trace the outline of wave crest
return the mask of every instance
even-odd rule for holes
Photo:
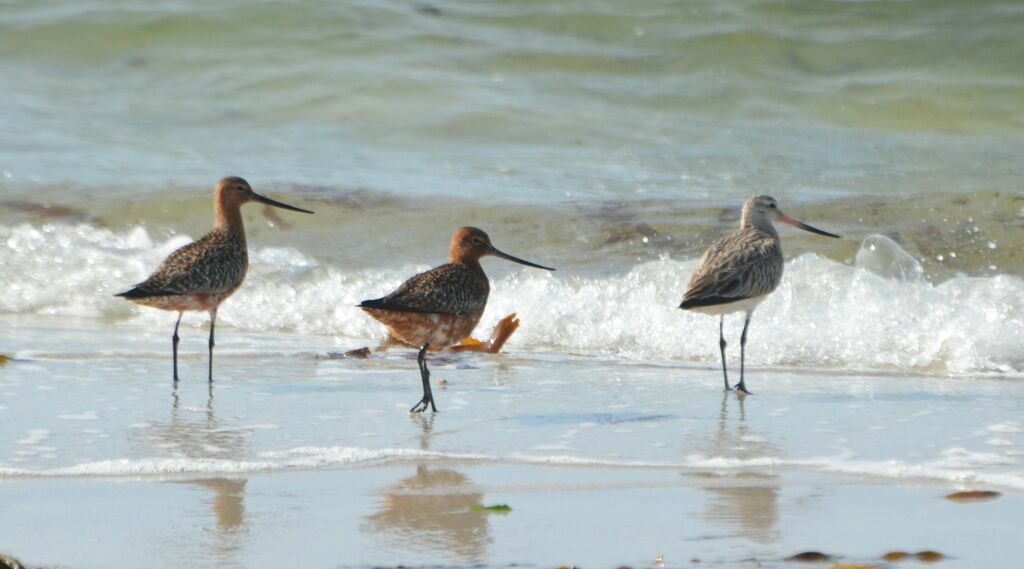
[[[883,255],[858,255],[856,265],[841,264],[807,253],[789,261],[781,287],[760,306],[751,325],[747,362],[756,365],[775,365],[880,368],[962,374],[977,372],[1013,373],[1024,370],[1024,281],[1015,276],[956,277],[935,285],[922,277],[899,250]],[[615,273],[587,276],[563,271],[551,274],[519,269],[493,282],[491,297],[479,330],[487,330],[508,313],[517,312],[523,324],[508,346],[634,359],[718,361],[717,319],[676,309],[695,262],[662,258]],[[111,295],[145,278],[164,256],[187,240],[180,236],[159,242],[141,228],[118,232],[86,225],[0,227],[0,261],[7,269],[0,304],[3,313],[117,317],[168,323],[167,316],[157,311],[137,308]],[[349,271],[322,263],[292,248],[254,248],[246,284],[219,312],[219,322],[246,330],[274,330],[345,337],[355,343],[383,339],[383,329],[353,305],[386,292],[424,266]],[[735,347],[742,318],[727,319],[727,336]],[[869,237],[864,247],[899,247],[894,243]],[[887,272],[883,259],[900,265]]]

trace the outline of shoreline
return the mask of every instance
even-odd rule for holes
[[[367,471],[322,471],[236,478],[212,476],[193,480],[125,485],[117,482],[71,480],[0,485],[0,496],[16,504],[22,528],[7,532],[0,548],[29,564],[57,564],[71,568],[104,566],[116,558],[125,566],[156,565],[186,556],[196,566],[264,567],[289,557],[309,567],[346,566],[541,566],[652,566],[659,557],[667,567],[689,566],[694,558],[712,567],[789,567],[786,558],[807,551],[821,551],[839,560],[888,566],[881,558],[888,551],[938,551],[946,557],[941,567],[995,566],[1013,557],[1010,547],[1002,544],[997,527],[1011,522],[1023,501],[1018,493],[980,504],[953,504],[941,492],[912,485],[878,485],[855,481],[839,483],[811,475],[752,474],[730,483],[672,472],[577,471],[542,467],[473,466],[413,463],[380,467]],[[60,512],[62,520],[46,537],[29,529]],[[474,505],[509,504],[508,513],[473,512]],[[168,542],[154,538],[178,527],[178,536]],[[616,535],[614,540],[596,540],[597,535]],[[103,526],[85,525],[88,519],[101,522]],[[108,544],[97,549],[91,542]]]
[[[317,359],[310,355],[338,348],[331,337],[224,329],[213,388],[204,380],[205,354],[183,350],[181,383],[172,390],[164,330],[136,324],[84,321],[62,328],[57,316],[0,331],[5,346],[32,346],[48,356],[0,366],[0,550],[30,564],[76,569],[170,564],[185,557],[199,567],[269,567],[289,558],[306,567],[435,566],[652,566],[660,555],[666,567],[692,566],[691,558],[713,567],[789,567],[786,557],[817,550],[845,561],[881,564],[884,552],[936,550],[946,556],[941,567],[999,566],[1015,556],[1012,546],[999,538],[1024,503],[1024,426],[1019,417],[1024,381],[790,369],[761,366],[747,370],[754,396],[722,393],[717,366],[616,361],[510,348],[508,355],[448,354],[432,362],[439,414],[411,415],[406,412],[419,387],[412,351],[366,360]],[[944,496],[960,490],[996,491],[1002,495],[984,503],[953,503]],[[129,338],[146,350],[102,351]],[[509,505],[506,513],[473,512],[473,506]],[[202,340],[190,328],[187,342]]]

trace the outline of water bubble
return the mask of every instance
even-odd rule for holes
[[[881,276],[902,280],[916,279],[922,275],[923,270],[919,262],[891,239],[882,235],[870,235],[864,240],[860,249],[856,254],[855,265],[859,268],[867,270]]]

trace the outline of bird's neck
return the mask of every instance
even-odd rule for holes
[[[484,274],[484,272],[478,258],[473,258],[459,257],[457,258],[449,257],[449,263],[463,266],[471,271]]]
[[[218,202],[215,206],[215,214],[214,231],[240,235],[244,240],[244,225],[239,206],[232,204],[223,204]]]
[[[479,260],[480,256],[471,251],[468,251],[458,247],[454,246],[450,248],[448,255],[448,263],[463,265],[469,268],[482,271]]]
[[[744,212],[744,213],[741,223],[741,229],[747,229],[751,228],[756,229],[777,238],[778,236],[777,232],[772,223],[765,217],[761,215],[753,215],[749,212]]]

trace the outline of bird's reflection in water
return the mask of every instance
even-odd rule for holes
[[[176,386],[172,394],[172,405],[169,421],[149,421],[145,428],[137,429],[131,438],[133,446],[139,448],[144,455],[170,456],[190,460],[214,460],[237,461],[244,457],[247,447],[247,432],[224,427],[216,417],[212,385],[209,385],[205,407],[183,405]],[[245,495],[247,478],[208,477],[201,479],[170,482],[197,487],[212,495],[205,502],[198,524],[203,528],[202,536],[211,536],[212,541],[188,537],[189,547],[203,549],[196,553],[202,557],[212,557],[221,566],[241,565],[238,556],[248,530],[245,519]],[[185,534],[178,532],[175,539],[185,539]],[[213,515],[211,521],[205,505]]]
[[[712,483],[703,487],[711,496],[701,517],[709,521],[725,524],[736,530],[740,536],[758,543],[768,544],[777,542],[780,536],[776,527],[779,516],[778,497],[780,486],[777,476],[771,473],[745,470],[724,479],[720,473],[700,473],[701,478],[710,479]],[[746,395],[739,392],[724,392],[717,429],[702,453],[710,457],[734,459],[741,461],[769,457],[777,457],[781,454],[773,445],[754,431],[748,423],[744,407]]]
[[[512,366],[507,356],[500,356],[493,371],[493,383],[494,387],[501,389],[509,386],[511,382],[511,374]]]
[[[213,493],[211,508],[215,518],[217,531],[228,534],[236,533],[245,528],[245,511],[244,496],[247,483],[247,479],[209,478],[187,482],[208,489]]]
[[[472,512],[472,507],[482,503],[483,493],[464,475],[450,468],[430,468],[425,461],[416,465],[415,474],[400,480],[383,490],[379,510],[368,517],[362,529],[393,546],[421,553],[448,551],[461,563],[480,563],[486,558],[487,550],[492,541],[489,530],[488,513]],[[417,414],[410,418],[421,426],[420,449],[428,450],[434,419],[433,415]]]

